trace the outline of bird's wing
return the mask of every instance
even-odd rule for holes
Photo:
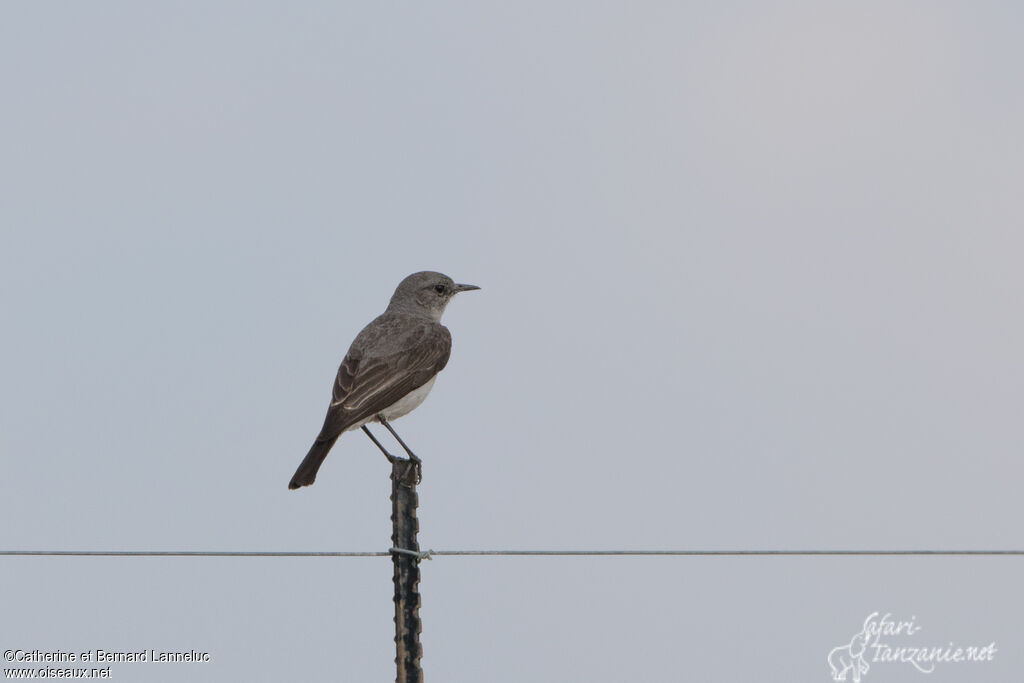
[[[387,355],[371,356],[350,350],[339,368],[332,392],[332,399],[322,431],[323,436],[336,436],[351,426],[391,406],[407,394],[425,384],[446,366],[450,353],[452,339],[446,327],[434,324],[417,329],[411,336],[414,343],[401,350]]]

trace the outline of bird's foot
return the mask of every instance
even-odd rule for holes
[[[408,458],[402,458],[393,456],[393,464],[401,464],[405,466],[401,468],[399,476],[404,481],[412,480],[417,486],[422,480],[422,460],[415,456]]]
[[[422,479],[422,460],[418,457],[410,452],[410,460],[413,464],[415,471],[416,482],[417,484],[421,483]]]

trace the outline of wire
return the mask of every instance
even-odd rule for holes
[[[479,556],[497,555],[502,556],[852,556],[934,555],[950,556],[961,555],[1013,555],[1024,556],[1024,550],[900,550],[866,550],[844,549],[826,550],[806,549],[710,550],[694,550],[506,550],[426,551],[433,555],[460,556],[464,555]]]
[[[165,550],[0,550],[0,556],[89,556],[112,557],[345,557],[389,557],[395,553],[414,555],[420,559],[429,559],[436,556],[692,556],[746,557],[753,556],[871,556],[877,557],[894,556],[1024,556],[1024,550],[1004,549],[973,550],[957,549],[882,549],[868,550],[846,549],[755,549],[749,550],[735,549],[713,550],[703,549],[681,550],[437,550],[417,551],[394,548],[385,551],[239,551]]]
[[[137,551],[121,550],[0,550],[0,556],[95,556],[118,557],[360,557],[391,556],[389,551],[374,552],[286,551],[198,551],[176,550],[141,550]]]

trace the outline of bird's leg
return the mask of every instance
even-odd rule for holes
[[[368,429],[364,424],[362,429],[366,434],[381,451],[388,460],[392,464],[399,460],[395,456],[391,455]]]
[[[377,415],[378,421],[386,427],[407,453],[416,470],[417,484],[422,480],[422,460],[412,452],[397,433],[391,426],[388,420],[387,420],[382,413]]]
[[[378,415],[378,421],[386,427],[396,439],[406,452],[408,455],[410,460],[417,463],[422,463],[421,459],[413,453],[391,426],[388,420],[382,415]]]

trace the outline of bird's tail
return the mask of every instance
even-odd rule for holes
[[[295,489],[313,484],[315,480],[317,473],[328,453],[338,438],[334,437],[329,439],[318,438],[314,443],[294,474],[289,484],[289,489]]]

